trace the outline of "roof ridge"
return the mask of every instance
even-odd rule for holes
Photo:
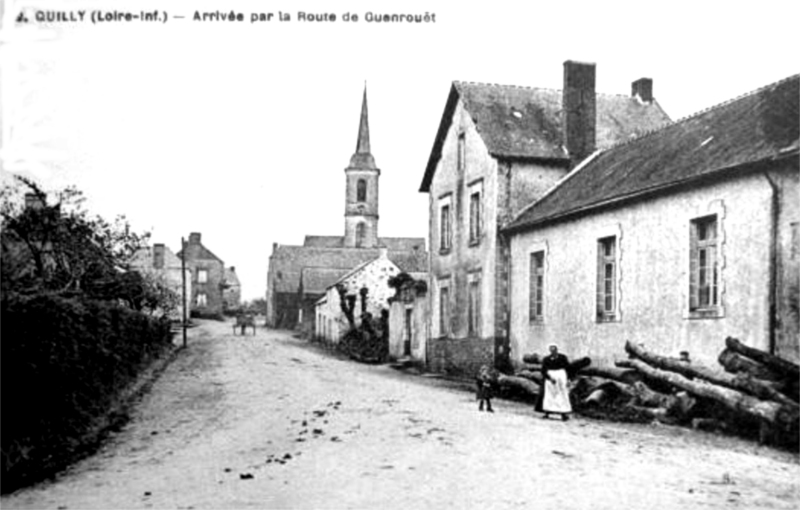
[[[734,97],[675,120],[668,121],[657,127],[643,131],[637,135],[626,140],[623,140],[604,149],[604,152],[635,142],[636,142],[670,127],[681,124],[707,113],[729,105],[748,97],[753,96],[767,89],[774,87],[791,80],[800,78],[800,73],[798,73]]]
[[[555,92],[561,92],[563,89],[556,89],[548,87],[539,87],[524,85],[503,84],[497,83],[482,82],[472,81],[454,80],[454,84],[469,85],[473,85],[495,87],[515,88],[519,89],[532,90],[545,90]]]

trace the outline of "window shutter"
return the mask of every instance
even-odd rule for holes
[[[699,252],[697,244],[697,224],[693,221],[690,226],[690,268],[689,266],[690,280],[689,293],[690,297],[689,302],[690,310],[694,310],[698,308],[699,304],[698,299],[699,262],[698,257]]]
[[[605,299],[604,286],[604,248],[602,240],[597,242],[597,247],[596,294],[596,315],[598,320],[601,320],[604,315],[604,303]]]

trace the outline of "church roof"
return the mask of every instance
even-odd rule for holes
[[[564,148],[563,133],[561,122],[563,91],[552,89],[455,81],[452,85],[426,169],[420,190],[427,193],[440,157],[445,138],[452,122],[456,106],[461,101],[491,155],[496,158],[542,160],[554,161],[565,165],[569,163],[569,156]],[[632,96],[596,93],[596,143],[599,148],[607,147],[663,125],[671,120],[654,99],[650,104]]]
[[[392,251],[414,250],[415,249],[424,250],[425,246],[425,239],[420,237],[419,238],[409,237],[382,237],[378,239],[378,247],[385,247]],[[345,247],[343,236],[322,236],[306,235],[304,241],[304,247],[331,248],[341,248]]]
[[[306,246],[278,245],[273,250],[270,260],[270,271],[273,275],[272,280],[274,292],[297,292],[299,287],[303,269],[308,267],[334,269],[342,269],[348,271],[365,262],[371,261],[379,256],[381,250],[377,248],[322,248]],[[388,258],[403,271],[410,272],[422,272],[426,270],[427,264],[427,253],[424,249],[412,250],[388,250]]]
[[[301,269],[300,285],[304,294],[323,294],[329,286],[335,283],[350,271],[348,269],[319,267],[305,267]]]
[[[600,152],[580,166],[546,195],[519,215],[507,228],[511,231],[521,230],[604,207],[702,182],[710,177],[717,179],[736,174],[760,163],[791,157],[796,163],[800,145],[800,75],[796,75],[671,124],[633,140]]]

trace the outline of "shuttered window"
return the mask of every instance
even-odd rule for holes
[[[544,251],[538,251],[530,255],[529,286],[529,318],[530,322],[543,322],[544,292]]]
[[[597,287],[597,296],[596,300],[597,316],[597,320],[602,322],[615,320],[617,316],[617,249],[616,236],[603,238],[598,240]]]
[[[452,230],[451,217],[450,204],[446,203],[441,206],[440,211],[440,251],[450,251],[452,244]]]
[[[439,313],[439,328],[440,336],[444,337],[449,335],[450,325],[450,298],[449,287],[445,284],[441,283],[440,286]]]
[[[480,290],[481,282],[481,277],[480,273],[474,273],[469,275],[468,290],[468,331],[470,336],[478,336],[480,333],[481,311],[481,294]]]
[[[690,246],[690,311],[715,310],[719,305],[718,225],[716,215],[696,219],[692,221],[690,232],[691,237]]]

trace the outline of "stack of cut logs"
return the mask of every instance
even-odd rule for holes
[[[575,410],[586,415],[629,421],[656,421],[673,424],[691,425],[696,428],[727,431],[757,437],[760,441],[797,447],[800,418],[799,391],[800,367],[796,364],[745,345],[730,336],[718,359],[723,370],[692,363],[686,360],[658,355],[630,342],[624,345],[630,359],[616,362],[614,367],[592,366],[589,357],[573,360],[568,371],[572,381],[571,399]],[[542,382],[540,357],[534,354],[522,356],[526,367],[515,374],[500,376],[499,384],[532,395],[540,395]]]

